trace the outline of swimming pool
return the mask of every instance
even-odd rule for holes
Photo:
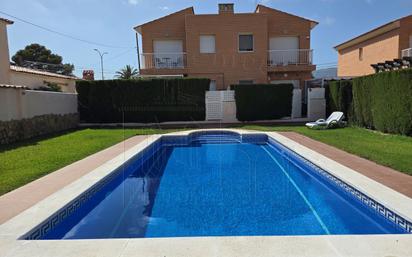
[[[88,191],[82,194],[67,206],[36,228],[28,233],[25,239],[71,239],[169,237],[218,236],[299,235],[385,234],[398,234],[410,232],[410,223],[393,212],[388,213],[384,206],[374,201],[293,152],[265,134],[254,134],[242,135],[231,132],[214,131],[193,133],[188,136],[164,136],[146,148]],[[381,215],[383,207],[385,215]]]

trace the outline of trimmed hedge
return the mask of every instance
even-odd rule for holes
[[[249,85],[232,85],[231,88],[235,89],[235,94],[237,113],[237,120],[242,121],[269,120],[282,118],[287,116],[290,117],[292,109],[292,104],[293,84],[281,84],[277,85],[269,84],[251,84]]]
[[[357,124],[361,126],[378,130],[384,132],[408,135],[412,135],[412,69],[406,69],[397,71],[385,72],[359,78],[354,79],[353,86],[353,96],[354,112]]]
[[[205,120],[205,92],[209,89],[210,79],[188,78],[178,78],[176,79],[149,79],[127,80],[80,81],[76,82],[76,88],[78,93],[78,97],[80,118],[81,122],[104,123],[139,122],[143,123],[148,122],[181,121]]]
[[[352,90],[352,80],[341,80],[339,81],[331,81],[327,87],[326,93],[327,103],[327,111],[328,115],[335,111],[339,111],[343,112],[348,120],[351,120],[353,115],[352,103],[353,99]]]

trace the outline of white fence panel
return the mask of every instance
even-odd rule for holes
[[[236,121],[236,105],[234,95],[234,91],[227,90],[225,91],[206,91],[206,120],[224,121],[228,122],[232,121]]]
[[[323,88],[309,88],[308,91],[308,100],[307,113],[307,117],[312,120],[323,119],[325,118],[326,114],[326,106],[325,93],[325,89]]]

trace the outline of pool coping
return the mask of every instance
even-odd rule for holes
[[[0,226],[0,254],[13,252],[13,256],[29,254],[37,252],[43,256],[48,252],[64,256],[73,254],[77,245],[82,245],[82,251],[92,253],[97,246],[106,249],[108,245],[113,245],[113,249],[108,249],[104,254],[120,256],[119,248],[122,243],[127,257],[127,249],[139,246],[150,245],[153,241],[164,245],[164,249],[150,248],[146,247],[147,251],[141,252],[141,256],[151,256],[154,252],[163,251],[163,255],[169,256],[170,252],[178,253],[174,241],[183,247],[180,255],[184,256],[199,255],[197,254],[190,254],[183,249],[194,249],[193,243],[209,245],[221,245],[222,241],[227,244],[242,248],[243,246],[252,244],[261,245],[258,250],[260,254],[253,254],[262,256],[267,255],[274,251],[285,251],[284,245],[296,243],[320,245],[313,251],[309,251],[303,247],[294,247],[286,252],[290,251],[291,256],[321,256],[325,251],[338,256],[345,252],[344,256],[368,255],[368,251],[376,254],[371,248],[381,248],[380,254],[385,255],[407,256],[407,253],[412,253],[412,234],[402,235],[381,235],[357,236],[346,235],[316,236],[300,236],[294,237],[286,236],[250,237],[218,237],[154,239],[150,238],[134,239],[67,240],[45,241],[25,241],[16,240],[45,220],[53,213],[57,211],[112,172],[130,158],[160,138],[163,135],[152,135],[145,140],[107,162],[18,215]],[[276,141],[302,156],[309,161],[379,202],[403,217],[412,220],[412,199],[326,157],[290,139],[275,132],[258,132],[235,129],[202,129],[170,133],[164,135],[187,135],[196,131],[230,131],[242,134],[266,134]],[[232,251],[231,254],[218,253],[223,256],[239,256],[240,252]],[[350,249],[335,251],[342,244],[347,245]],[[361,240],[363,246],[355,247]],[[137,256],[131,250],[130,255]],[[67,253],[62,255],[65,248]],[[265,249],[272,249],[266,253]],[[378,246],[377,241],[382,241]],[[227,249],[222,245],[222,249]]]

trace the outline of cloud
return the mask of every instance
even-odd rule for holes
[[[169,10],[169,7],[167,6],[160,6],[159,8],[160,10],[165,11]]]
[[[128,3],[132,5],[137,5],[139,2],[139,0],[128,0]]]
[[[333,25],[336,21],[336,19],[332,17],[328,16],[326,17],[325,18],[323,23],[328,26],[329,26]]]

